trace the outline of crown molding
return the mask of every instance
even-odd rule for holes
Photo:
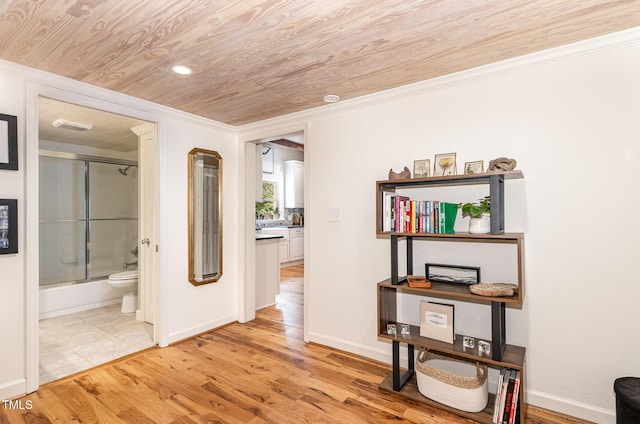
[[[640,26],[631,29],[525,55],[415,83],[347,100],[265,120],[237,127],[240,133],[253,132],[276,125],[298,122],[322,117],[363,107],[436,91],[477,81],[514,73],[550,64],[587,56],[597,55],[602,53],[636,46],[640,45]]]
[[[18,75],[26,81],[27,85],[32,84],[43,87],[47,87],[53,90],[61,90],[69,93],[71,97],[76,96],[81,96],[86,99],[94,99],[99,102],[107,102],[137,110],[146,115],[162,115],[153,119],[156,120],[168,117],[207,126],[226,133],[236,134],[236,127],[166,106],[125,94],[48,72],[0,59],[0,70]]]

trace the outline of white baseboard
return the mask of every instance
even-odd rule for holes
[[[525,402],[530,405],[538,406],[538,407],[600,424],[616,424],[615,411],[602,408],[565,398],[546,393],[533,390],[527,390]]]
[[[328,337],[315,333],[310,333],[308,339],[311,342],[330,347],[369,358],[385,363],[390,364],[392,359],[391,352],[391,348],[387,349],[385,345],[382,349],[374,349],[347,341],[330,337]]]
[[[176,342],[190,338],[197,335],[231,323],[237,320],[237,316],[233,315],[214,321],[177,332],[171,333],[168,336],[168,344],[176,343]]]
[[[0,401],[7,400],[26,394],[26,379],[20,378],[0,385]]]
[[[57,310],[39,314],[39,319],[53,318],[54,317],[70,314],[86,310],[93,309],[116,304],[122,301],[121,297],[116,299],[96,302],[84,304],[80,306],[76,306]]]

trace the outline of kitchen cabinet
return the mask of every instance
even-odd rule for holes
[[[256,237],[256,290],[255,295],[256,309],[260,309],[275,304],[275,299],[280,290],[279,279],[278,246],[280,238],[266,238]]]
[[[284,167],[285,208],[304,208],[304,162],[295,160],[283,161]]]
[[[289,260],[291,261],[304,259],[304,227],[298,227],[294,228],[289,228]]]
[[[282,236],[279,240],[279,261],[281,265],[289,262],[304,260],[304,227],[295,227],[291,228],[283,227],[269,227],[260,229],[258,233],[265,234]]]
[[[279,239],[279,263],[284,263],[289,261],[290,253],[289,232],[289,228],[283,227],[277,227],[275,228],[262,228],[259,233],[266,234],[277,235],[283,237]]]

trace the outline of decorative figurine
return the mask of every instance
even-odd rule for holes
[[[488,172],[510,171],[515,169],[517,162],[517,160],[504,157],[499,157],[489,162]]]
[[[400,179],[407,179],[411,178],[411,173],[408,167],[405,166],[403,171],[399,172],[394,172],[393,169],[390,169],[388,178],[389,180]]]

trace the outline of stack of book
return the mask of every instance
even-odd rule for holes
[[[519,422],[519,401],[520,375],[519,371],[506,368],[502,368],[499,378],[495,400],[493,422],[495,424],[510,424]]]
[[[385,191],[383,199],[383,219],[382,228],[383,232],[416,233],[452,234],[455,221],[458,212],[458,208],[457,204],[428,200],[413,200],[408,197]]]

